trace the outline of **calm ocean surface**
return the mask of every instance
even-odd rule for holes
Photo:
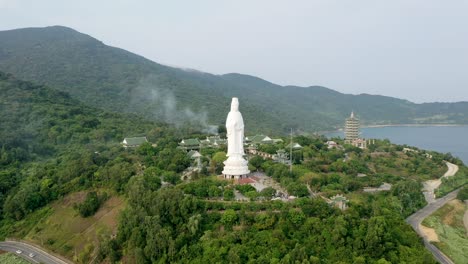
[[[464,164],[468,164],[468,126],[420,126],[416,127],[402,126],[393,126],[391,127],[365,128],[361,128],[362,137],[366,138],[387,139],[396,144],[405,144],[423,149],[436,151],[444,153],[449,152],[463,160]],[[328,137],[333,137],[337,136],[344,137],[344,131],[338,131],[325,134]]]

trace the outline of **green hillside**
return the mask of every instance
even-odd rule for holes
[[[66,93],[54,90],[42,85],[38,85],[17,79],[10,74],[0,72],[0,110],[0,119],[1,123],[0,130],[0,145],[4,151],[14,150],[22,161],[26,161],[53,156],[65,150],[71,150],[70,146],[96,146],[108,144],[119,144],[124,137],[130,135],[143,135],[152,128],[165,125],[145,121],[141,118],[133,115],[126,116],[121,114],[105,112],[99,109],[87,106],[72,98]]]
[[[137,117],[105,112],[84,105],[67,94],[50,89],[46,87],[19,80],[8,74],[0,72],[0,141],[0,220],[7,218],[19,220],[29,213],[53,200],[72,191],[90,188],[94,172],[102,165],[112,161],[122,153],[120,143],[125,136],[147,135],[151,140],[168,130],[164,125],[148,122]],[[114,169],[123,171],[127,168],[134,168],[133,164],[124,159],[119,161],[119,168]],[[120,177],[119,173],[115,173],[113,177]],[[121,179],[121,184],[125,184],[125,179]],[[0,224],[5,229],[7,224]],[[0,238],[4,230],[0,230]]]
[[[85,105],[63,92],[17,79],[11,75],[0,72],[0,152],[0,239],[10,237],[32,241],[79,263],[88,263],[93,259],[100,263],[227,263],[403,263],[434,263],[433,258],[403,219],[425,204],[419,182],[440,176],[446,168],[442,160],[451,160],[450,156],[430,152],[432,160],[421,152],[403,152],[403,146],[396,146],[385,140],[378,140],[365,151],[337,141],[344,148],[328,149],[325,137],[298,136],[293,139],[305,148],[293,151],[293,167],[291,173],[287,165],[253,156],[249,159],[250,167],[266,173],[277,186],[298,198],[287,202],[270,200],[276,191],[272,186],[257,193],[252,186],[240,186],[216,176],[225,157],[225,147],[202,148],[201,171],[190,173],[192,180],[182,182],[181,177],[192,162],[186,152],[177,148],[178,136],[196,137],[163,124],[148,121],[135,115],[110,113]],[[146,135],[154,145],[145,144],[135,149],[124,149],[118,143],[128,135]],[[349,199],[349,208],[343,211],[327,204],[326,199],[341,193]],[[372,194],[361,191],[365,186],[378,187],[384,182],[393,184],[391,191]],[[280,142],[259,148],[275,152],[288,143]],[[235,189],[251,201],[235,202]],[[358,173],[365,173],[368,177],[357,177]],[[320,195],[312,197],[308,189]],[[198,134],[203,139],[207,134]],[[82,214],[83,207],[88,213]]]
[[[276,85],[255,77],[238,74],[217,75],[168,67],[121,49],[108,46],[98,40],[69,28],[57,26],[42,28],[27,28],[0,32],[0,70],[11,73],[23,79],[45,84],[69,93],[73,97],[90,105],[114,111],[134,112],[158,120],[166,120],[179,126],[187,123],[205,128],[223,123],[232,96],[239,97],[248,132],[258,131],[279,133],[288,131],[291,127],[307,131],[330,129],[342,126],[343,120],[353,109],[366,124],[413,123],[468,123],[468,103],[439,103],[415,104],[408,101],[384,96],[342,94],[324,87],[313,86],[309,87],[283,86]]]

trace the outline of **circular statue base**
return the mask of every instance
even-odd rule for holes
[[[223,173],[224,177],[230,179],[234,179],[245,178],[250,172],[248,168],[248,162],[241,156],[231,156],[225,161],[224,162],[224,169],[222,173]]]

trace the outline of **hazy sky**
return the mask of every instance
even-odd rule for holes
[[[0,30],[27,27],[58,25],[68,26],[101,40],[106,44],[123,48],[164,64],[195,69],[217,74],[236,72],[258,76],[274,83],[306,86],[313,85],[322,85],[344,93],[364,93],[388,95],[419,102],[440,101],[468,101],[468,0],[306,0],[302,1],[248,0],[185,0],[149,1],[112,0],[76,1],[54,0],[0,0]]]

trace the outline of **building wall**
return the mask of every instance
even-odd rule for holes
[[[353,140],[358,138],[360,129],[359,119],[355,118],[348,118],[347,120],[346,118],[345,129],[345,139],[348,140]]]

